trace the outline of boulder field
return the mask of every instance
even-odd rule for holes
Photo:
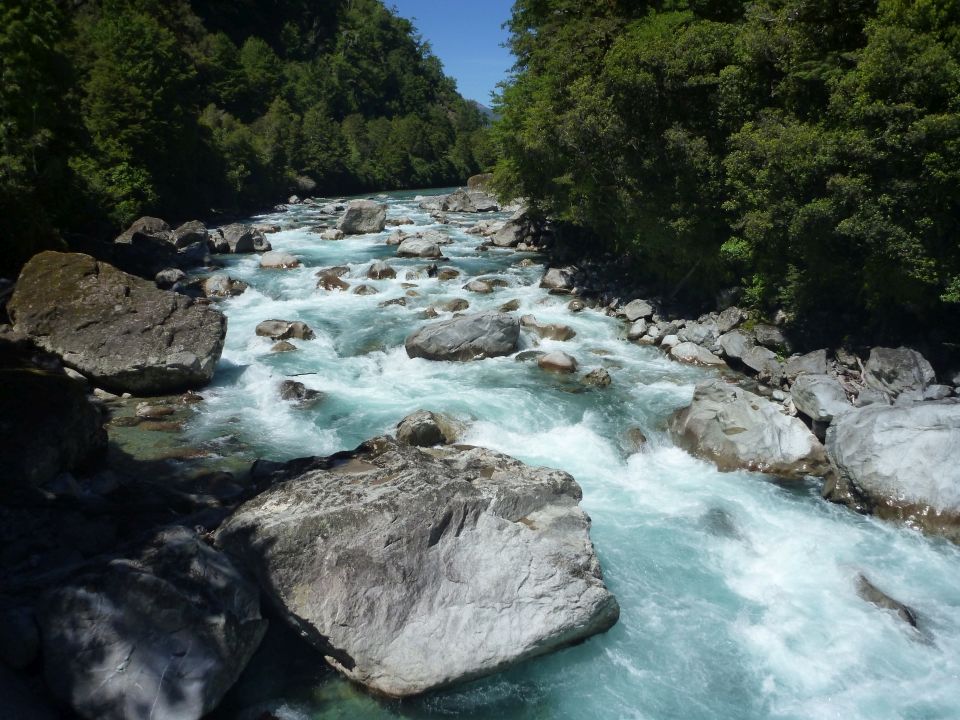
[[[581,490],[570,474],[555,470],[528,466],[508,456],[475,447],[451,446],[425,450],[384,437],[368,441],[355,451],[321,459],[295,461],[275,475],[289,478],[239,508],[217,531],[217,542],[256,574],[269,600],[343,675],[384,696],[406,697],[495,672],[518,662],[576,642],[611,627],[620,616],[617,601],[603,583],[600,567],[589,538],[589,519],[580,508]]]

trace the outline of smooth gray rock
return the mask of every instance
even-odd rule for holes
[[[724,356],[735,361],[741,361],[745,354],[750,348],[755,346],[755,342],[752,336],[740,330],[733,330],[720,336],[718,343]]]
[[[406,697],[486,675],[606,630],[616,622],[620,609],[605,585],[588,535],[589,519],[578,506],[582,491],[568,473],[530,466],[486,449],[456,446],[424,450],[377,437],[354,451],[323,459],[293,461],[291,471],[276,470],[276,477],[292,477],[242,506],[218,531],[218,542],[254,570],[272,601],[325,655],[329,663],[347,677],[386,697]]]
[[[530,215],[527,208],[520,208],[500,227],[492,234],[491,241],[494,246],[503,248],[510,247],[516,247],[530,238],[532,226]]]
[[[907,520],[960,543],[960,400],[949,400],[921,402],[903,406],[871,405],[837,416],[827,432],[827,449],[838,471],[841,483],[845,483],[878,515]]]
[[[951,397],[954,393],[953,387],[946,385],[931,385],[924,389],[922,397],[923,400],[942,400]]]
[[[678,330],[677,335],[681,342],[688,342],[710,348],[716,344],[720,334],[716,321],[708,319],[702,322],[689,322],[682,328]]]
[[[560,351],[554,351],[538,357],[538,364],[541,369],[551,372],[562,374],[569,374],[575,372],[578,366],[576,359],[567,353]]]
[[[344,214],[338,222],[337,228],[347,235],[378,233],[384,229],[386,222],[386,205],[369,200],[351,200],[348,205]]]
[[[636,299],[631,301],[623,308],[622,312],[628,322],[635,322],[642,319],[647,319],[651,318],[654,312],[654,308],[648,301],[641,299]]]
[[[557,292],[568,292],[572,290],[574,286],[574,279],[573,272],[567,268],[548,268],[540,282],[540,287],[544,288]]]
[[[220,228],[220,237],[222,241],[215,241],[215,251],[235,254],[252,253],[256,252],[263,253],[271,251],[272,247],[262,232],[249,225],[235,223]]]
[[[7,307],[17,329],[31,336],[38,345],[62,358],[64,364],[85,375],[94,385],[118,393],[129,392],[135,395],[169,394],[209,383],[221,354],[226,332],[226,319],[220,312],[177,293],[157,289],[153,283],[128,274],[84,254],[44,252],[34,256],[23,269],[15,291]]]
[[[643,319],[639,319],[632,323],[627,333],[627,339],[631,341],[635,341],[646,335],[650,326],[647,320]]]
[[[824,374],[801,374],[796,380],[790,390],[792,399],[797,410],[812,420],[829,423],[837,416],[853,409],[839,381],[834,377]]]
[[[871,350],[870,356],[864,366],[864,381],[867,387],[885,394],[892,400],[905,393],[914,392],[920,397],[925,389],[936,382],[936,375],[931,365],[919,352],[905,347],[895,348],[876,347]]]
[[[670,433],[677,445],[697,456],[713,461],[722,470],[747,469],[771,474],[790,479],[801,479],[808,475],[824,475],[829,466],[823,445],[801,421],[784,413],[780,405],[721,380],[711,380],[697,385],[691,405],[675,414],[669,421]]]
[[[705,366],[726,366],[725,362],[705,348],[692,342],[681,342],[670,349],[670,357],[683,363]]]
[[[51,691],[83,717],[96,720],[195,720],[210,712],[241,673],[267,628],[259,612],[259,590],[221,553],[211,547],[193,531],[178,527],[157,533],[132,557],[116,558],[55,589],[45,597],[38,617],[42,628],[44,673]]]
[[[406,339],[405,346],[408,356],[412,358],[425,358],[431,360],[450,360],[465,361],[511,354],[516,350],[520,327],[518,320],[512,315],[493,312],[487,312],[447,320],[427,325],[414,332]]]
[[[479,294],[491,294],[494,290],[493,286],[489,283],[478,279],[473,279],[463,286],[463,289],[472,292]]]
[[[716,320],[718,331],[722,334],[727,333],[734,329],[746,320],[748,316],[746,312],[735,306],[730,306],[719,313]]]
[[[397,255],[400,257],[409,257],[433,259],[437,259],[442,257],[442,253],[439,244],[423,237],[407,237],[397,246]]]
[[[424,410],[419,410],[403,418],[396,428],[398,442],[407,445],[422,447],[430,447],[438,445],[447,445],[455,443],[464,430],[462,424],[447,415]]]
[[[916,613],[908,606],[890,596],[879,589],[860,572],[856,579],[856,588],[858,596],[879,608],[894,611],[901,620],[915,629],[917,626]]]
[[[802,374],[817,375],[825,375],[827,372],[827,354],[825,349],[819,349],[803,355],[793,356],[787,359],[784,369],[785,374],[788,380],[792,381]]]
[[[444,197],[437,209],[447,212],[457,212],[472,213],[497,211],[499,206],[496,200],[481,190],[469,190],[460,189]]]
[[[320,232],[320,239],[328,241],[337,241],[342,240],[345,236],[345,234],[342,230],[334,228],[329,228]]]

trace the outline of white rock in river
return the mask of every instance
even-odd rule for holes
[[[516,317],[505,313],[485,312],[430,324],[416,331],[406,339],[405,346],[408,356],[437,360],[454,360],[463,361],[507,355],[515,351],[519,339],[520,325]]]
[[[589,519],[580,508],[581,490],[573,478],[562,471],[527,466],[513,458],[480,448],[456,446],[426,450],[402,445],[388,437],[365,442],[356,452],[313,461],[293,461],[290,481],[281,483],[241,507],[218,531],[218,542],[256,571],[269,597],[342,674],[385,696],[405,697],[496,672],[521,661],[576,642],[611,627],[620,615],[616,599],[603,584],[601,571],[588,534]]]
[[[671,436],[678,445],[696,455],[715,462],[721,470],[746,469],[768,473],[792,479],[800,479],[807,475],[823,475],[829,468],[824,447],[811,431],[798,419],[785,414],[782,407],[743,389],[718,380],[711,380],[697,385],[691,405],[675,414],[669,424]]]

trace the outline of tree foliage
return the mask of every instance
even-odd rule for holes
[[[584,255],[612,250],[629,254],[646,280],[670,294],[681,284],[704,295],[740,282],[749,301],[763,311],[782,306],[795,315],[800,329],[837,338],[864,328],[873,332],[942,323],[956,331],[960,290],[960,6],[952,0],[799,0],[618,2],[614,0],[517,0],[510,25],[518,66],[501,94],[496,139],[504,154],[497,167],[497,183],[508,194],[523,195],[579,232],[570,232]]]
[[[413,27],[378,0],[237,0],[91,0],[77,4],[46,0],[5,0],[0,8],[0,212],[11,221],[4,226],[4,271],[14,271],[30,254],[72,232],[96,232],[107,236],[141,214],[155,214],[176,221],[217,211],[230,213],[253,209],[296,191],[299,177],[310,177],[324,193],[343,194],[368,190],[453,184],[493,163],[485,121],[474,105],[464,100]]]

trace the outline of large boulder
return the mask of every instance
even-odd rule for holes
[[[135,221],[120,235],[115,240],[116,243],[127,244],[131,243],[135,235],[139,234],[160,239],[165,242],[174,242],[173,232],[169,224],[162,219],[148,216],[144,216]]]
[[[444,414],[423,410],[419,410],[403,418],[397,427],[397,440],[402,444],[421,447],[429,447],[455,443],[464,430],[463,426],[456,420]]]
[[[823,445],[799,419],[785,414],[782,407],[743,389],[719,380],[711,380],[697,385],[691,405],[675,414],[668,425],[675,443],[693,454],[715,462],[722,471],[745,469],[767,473],[790,479],[800,479],[808,475],[823,475],[828,471],[829,465]]]
[[[377,437],[354,451],[323,459],[294,461],[276,477],[294,476],[243,505],[218,531],[218,543],[255,570],[267,595],[343,675],[386,697],[406,697],[496,672],[521,661],[582,640],[613,625],[620,614],[616,600],[603,584],[601,570],[588,535],[589,519],[578,506],[582,492],[573,477],[561,471],[527,466],[513,458],[480,448],[456,446],[424,450]]]
[[[632,323],[642,319],[648,319],[652,317],[654,309],[651,303],[646,300],[640,299],[634,299],[625,305],[622,312],[627,321]]]
[[[824,374],[801,374],[796,380],[790,390],[792,399],[797,410],[812,420],[824,423],[829,423],[837,416],[852,409],[851,405],[843,388],[837,378]]]
[[[209,713],[236,680],[260,642],[267,625],[260,615],[258,590],[222,553],[215,550],[190,529],[174,528],[160,532],[132,557],[116,558],[55,589],[44,600],[40,613],[45,677],[52,692],[84,718],[94,720],[195,720]]]
[[[220,228],[213,241],[215,252],[239,254],[258,252],[262,253],[272,251],[272,246],[261,231],[249,225],[234,223]]]
[[[670,349],[670,357],[677,361],[689,364],[704,366],[726,366],[725,362],[705,348],[693,342],[681,342]]]
[[[548,268],[541,280],[540,287],[559,293],[569,293],[574,287],[574,278],[573,271],[568,268]]]
[[[205,247],[209,244],[209,232],[206,227],[201,221],[187,221],[172,231],[172,239],[171,241],[178,250],[186,248],[196,243],[200,243]]]
[[[114,392],[141,395],[172,393],[209,383],[222,351],[226,330],[226,318],[215,309],[197,304],[185,295],[157,289],[153,283],[124,273],[85,254],[44,252],[33,257],[24,267],[8,309],[17,329],[31,336],[38,345],[62,358],[63,363],[88,377],[95,385]]]
[[[100,410],[89,401],[82,384],[64,375],[56,375],[28,369],[0,369],[0,476],[5,482],[0,485],[0,497],[7,490],[6,481],[11,481],[16,486],[37,486],[54,479],[60,472],[72,470],[82,465],[106,447],[106,437]]]
[[[415,236],[413,237],[408,237],[401,241],[397,249],[397,255],[400,257],[410,257],[432,259],[438,259],[442,257],[442,253],[439,244],[428,238]]]
[[[905,400],[921,400],[925,389],[936,381],[936,375],[931,365],[919,352],[905,347],[895,348],[876,347],[871,350],[870,356],[864,367],[864,381],[867,387],[884,395],[892,401],[903,395]]]
[[[337,226],[344,234],[349,235],[379,233],[384,229],[386,222],[386,205],[370,200],[352,200],[348,205],[344,214],[340,219]]]
[[[837,480],[824,490],[827,497],[874,513],[882,517],[905,520],[960,543],[960,401],[952,399],[891,406],[873,405],[844,413],[836,417],[827,432],[827,450],[838,471]]]
[[[414,332],[406,339],[405,346],[408,356],[412,358],[425,358],[431,360],[448,360],[465,361],[507,355],[516,350],[520,331],[519,321],[512,315],[494,312],[485,312],[451,319],[427,325]]]
[[[497,211],[499,207],[496,199],[479,190],[467,190],[460,189],[443,198],[437,209],[448,212],[462,212],[466,213],[489,212]]]

